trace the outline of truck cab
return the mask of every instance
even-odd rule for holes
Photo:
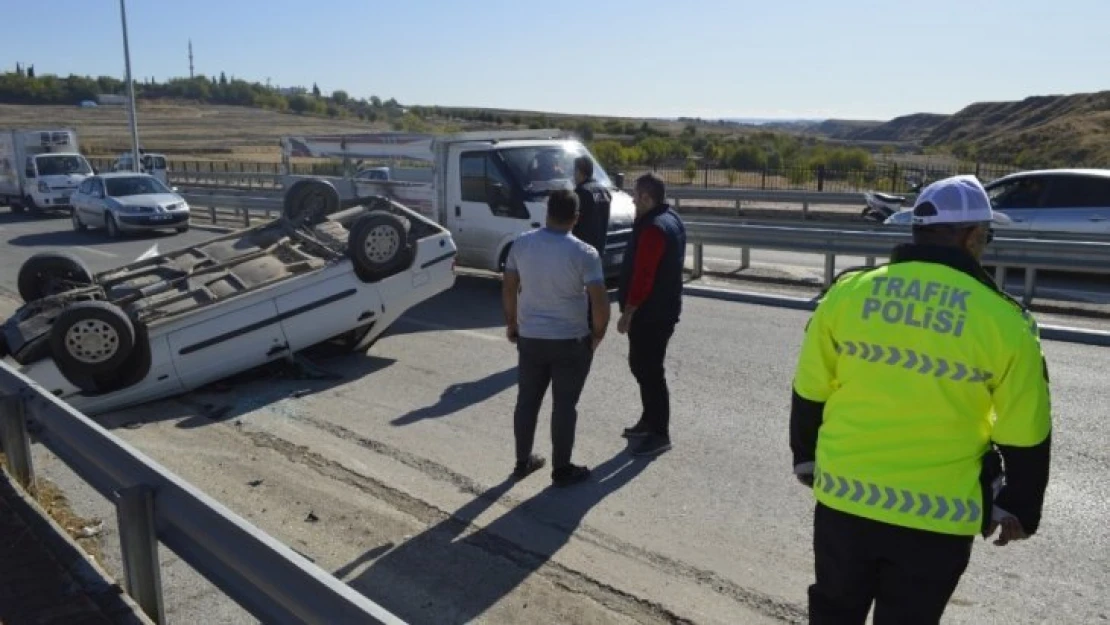
[[[498,271],[502,270],[512,242],[519,234],[543,226],[546,220],[546,202],[550,192],[559,189],[574,189],[574,159],[589,153],[579,141],[511,140],[491,145],[485,142],[452,144],[447,155],[446,221],[458,244],[460,264]],[[615,275],[619,270],[635,213],[632,198],[614,185],[602,167],[594,161],[594,177],[599,183],[611,189],[612,196],[609,234],[602,259],[608,276]]]
[[[165,155],[156,153],[144,152],[141,151],[140,160],[141,172],[152,175],[165,185],[170,186],[168,175],[168,163]],[[115,161],[111,167],[112,171],[133,171],[131,163],[132,161],[132,154],[129,152],[123,154]]]
[[[4,171],[0,171],[0,203],[8,202],[14,212],[22,212],[26,209],[37,210],[70,210],[71,204],[70,197],[81,183],[95,171],[78,151],[76,133],[71,130],[50,131],[6,131],[0,138],[0,159],[12,164]]]

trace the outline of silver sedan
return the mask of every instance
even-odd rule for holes
[[[113,239],[125,232],[168,229],[172,228],[180,233],[189,230],[190,210],[187,201],[152,175],[129,172],[114,172],[92,176],[83,181],[71,198],[72,208],[71,219],[75,231],[83,231],[90,227],[103,227]]]

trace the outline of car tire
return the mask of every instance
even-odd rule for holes
[[[283,201],[282,215],[293,227],[312,227],[320,223],[328,215],[338,210],[340,205],[339,193],[331,183],[325,180],[308,179],[296,182],[285,195]]]
[[[81,301],[66,307],[55,320],[50,331],[51,353],[60,370],[69,378],[99,377],[112,374],[127,361],[135,345],[135,329],[129,317],[118,307],[105,301]]]
[[[71,222],[74,232],[84,232],[87,230],[87,226],[81,220],[78,212],[76,208],[71,208]]]
[[[178,227],[177,226],[176,231],[178,234],[182,234],[188,232],[190,228],[188,227],[190,226],[181,226],[183,227]]]
[[[105,224],[108,238],[117,239],[121,237],[121,232],[117,223],[114,215],[108,212],[105,217]]]
[[[17,278],[18,293],[26,304],[50,295],[62,292],[71,288],[91,285],[95,282],[92,273],[79,257],[65,252],[42,252],[31,257],[21,266]]]
[[[408,224],[398,216],[384,211],[373,211],[358,218],[353,225],[348,240],[348,254],[358,274],[368,281],[375,281],[402,270],[411,262],[413,250],[408,238]]]

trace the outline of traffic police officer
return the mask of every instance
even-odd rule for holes
[[[1038,529],[1049,470],[1051,423],[1048,371],[1041,350],[1037,325],[1028,312],[999,288],[978,262],[992,238],[991,224],[1005,218],[994,214],[985,190],[974,176],[957,176],[934,182],[920,193],[913,209],[913,243],[895,247],[888,265],[845,272],[824,295],[807,325],[793,384],[790,437],[795,476],[815,494],[814,545],[816,583],[808,588],[811,623],[864,623],[874,601],[874,623],[937,623],[968,564],[975,533],[988,538],[1001,526],[996,546],[1033,535]]]

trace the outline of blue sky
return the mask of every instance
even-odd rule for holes
[[[128,0],[127,7],[133,74],[163,79],[188,75],[187,41],[193,39],[196,73],[234,76],[281,86],[318,84],[323,91],[343,89],[357,97],[394,97],[404,104],[459,105],[613,115],[732,117],[825,117],[883,119],[914,112],[951,113],[972,102],[1022,99],[1026,96],[1094,91],[1110,88],[1105,67],[1110,55],[1110,0],[928,0],[780,0],[769,2],[685,0],[563,0],[559,2],[428,0],[316,0],[300,2],[285,0]],[[51,0],[5,3],[0,65],[10,72],[16,61],[33,64],[38,73],[124,75],[118,0]]]

